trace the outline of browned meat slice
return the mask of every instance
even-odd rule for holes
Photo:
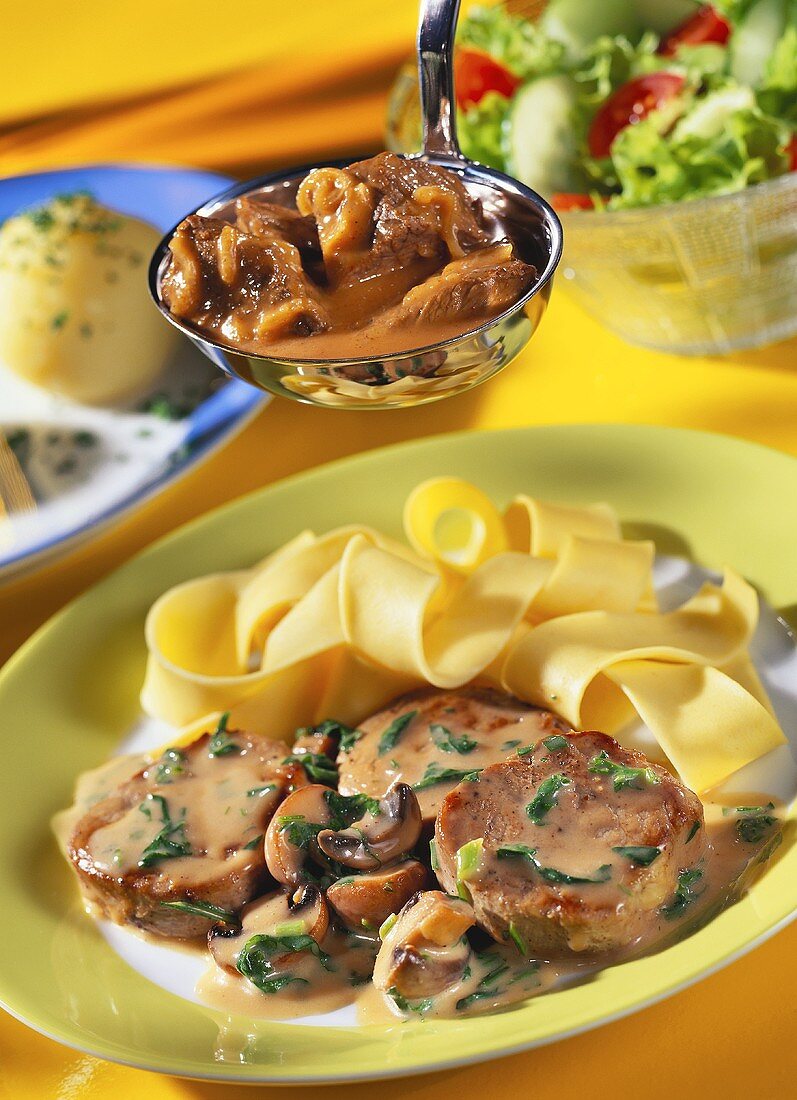
[[[610,737],[596,732],[543,738],[532,754],[489,767],[473,782],[461,784],[445,798],[437,820],[435,836],[440,884],[452,893],[463,887],[470,895],[478,923],[498,941],[514,940],[527,952],[541,957],[569,951],[603,951],[633,944],[639,939],[654,935],[678,909],[683,872],[695,871],[690,889],[700,882],[699,865],[706,848],[701,801],[664,768],[650,763],[641,753],[626,750]]]
[[[190,319],[201,327],[214,330],[233,342],[258,340],[287,335],[306,335],[327,329],[329,321],[318,294],[303,270],[300,253],[294,245],[274,238],[267,243],[223,221],[192,215],[179,226],[170,244],[171,260],[163,282],[164,297],[171,311],[178,317]]]
[[[298,248],[303,253],[320,254],[320,246],[317,227],[313,218],[303,216],[296,210],[252,197],[245,196],[236,200],[236,225],[245,233],[270,240],[275,236],[284,240]]]
[[[349,170],[325,167],[312,170],[303,180],[297,192],[297,207],[301,215],[315,220],[327,273],[332,278],[339,274],[342,266],[348,265],[351,257],[366,252],[370,244],[373,231],[373,217],[376,195],[368,185],[360,182]]]
[[[368,185],[379,195],[374,214],[374,252],[380,255],[392,255],[405,261],[411,256],[459,258],[464,252],[489,244],[491,237],[480,221],[478,208],[456,173],[412,158],[402,158],[393,153],[381,153],[371,158],[352,164],[348,171]]]
[[[512,246],[507,242],[480,249],[448,264],[442,271],[409,290],[400,304],[384,316],[383,323],[389,327],[420,323],[435,324],[458,321],[468,322],[498,315],[511,306],[528,290],[536,275],[535,269],[514,257]]]
[[[92,806],[75,824],[67,849],[86,899],[104,916],[120,924],[129,923],[164,936],[188,939],[208,934],[208,920],[193,909],[198,903],[234,912],[260,891],[268,879],[264,853],[264,831],[283,796],[284,779],[278,766],[286,751],[283,744],[222,727],[213,734],[206,734],[186,747],[171,749]]]
[[[348,795],[363,793],[372,797],[382,797],[393,783],[400,781],[413,786],[426,824],[433,821],[444,797],[463,777],[533,745],[541,737],[569,729],[550,712],[533,707],[499,692],[475,688],[447,691],[429,688],[403,696],[359,725],[360,738],[338,754],[339,790]]]

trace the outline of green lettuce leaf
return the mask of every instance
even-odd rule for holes
[[[458,38],[459,43],[485,52],[505,65],[519,77],[524,78],[549,74],[561,71],[564,64],[565,49],[562,44],[549,38],[537,25],[524,18],[511,16],[501,6],[486,8],[474,7],[460,23]]]
[[[466,156],[487,166],[506,172],[506,164],[502,143],[502,134],[506,125],[510,101],[497,93],[491,92],[486,94],[479,104],[471,107],[467,111],[458,113],[457,128],[460,145]]]
[[[788,160],[784,151],[789,128],[755,108],[730,114],[719,132],[710,137],[690,135],[679,139],[660,133],[654,112],[644,120],[623,130],[613,144],[611,159],[621,193],[609,199],[609,209],[637,207],[734,192],[788,171]]]
[[[797,26],[791,24],[786,27],[769,60],[762,85],[758,92],[758,100],[764,113],[787,120],[797,126]]]

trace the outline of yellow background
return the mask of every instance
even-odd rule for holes
[[[375,149],[380,143],[386,91],[394,70],[411,47],[415,0],[307,0],[303,3],[239,0],[226,6],[201,0],[59,3],[41,0],[7,12],[0,44],[0,174],[84,161],[131,160],[190,163],[244,173],[284,163]],[[140,548],[181,522],[249,490],[336,457],[405,439],[454,430],[562,422],[608,421],[665,424],[730,433],[797,454],[797,341],[725,358],[678,358],[627,346],[589,319],[557,288],[541,330],[521,357],[496,380],[471,393],[417,410],[369,414],[336,413],[275,401],[225,450],[121,525],[62,562],[0,589],[0,661],[9,656],[51,613]],[[463,1070],[402,1081],[323,1090],[328,1099],[447,1100],[470,1094],[488,1100],[519,1097],[614,1097],[783,1100],[794,1095],[797,1078],[797,927],[793,927],[708,980],[626,1020],[538,1051]],[[0,1097],[39,1100],[237,1100],[318,1097],[322,1089],[247,1089],[163,1079],[70,1052],[3,1016],[0,1020]],[[728,484],[726,507],[734,509],[734,486]],[[797,507],[797,501],[772,500],[772,507]],[[13,914],[4,913],[4,927],[13,927]]]

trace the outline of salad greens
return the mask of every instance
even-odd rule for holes
[[[473,8],[461,25],[455,71],[460,145],[467,156],[513,175],[550,198],[558,209],[632,208],[734,192],[797,169],[797,0],[718,0],[711,6],[685,0],[664,0],[654,5],[644,0],[613,0],[596,6],[572,0],[551,0],[537,24],[510,14],[502,6]]]

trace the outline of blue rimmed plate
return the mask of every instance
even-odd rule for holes
[[[189,341],[181,341],[155,390],[137,401],[108,408],[86,407],[55,396],[26,383],[0,365],[0,428],[20,463],[36,499],[36,511],[16,515],[0,541],[0,579],[52,560],[166,487],[239,431],[269,398],[239,381],[226,379]],[[227,188],[232,180],[219,174],[185,168],[110,165],[82,167],[0,179],[0,221],[62,193],[86,190],[106,206],[148,221],[164,232],[202,201]]]

